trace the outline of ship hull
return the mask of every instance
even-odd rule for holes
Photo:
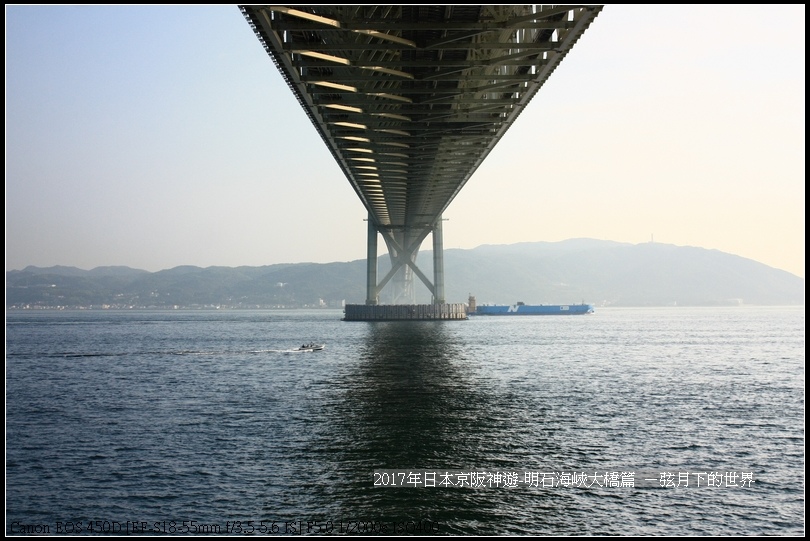
[[[535,315],[581,315],[593,313],[594,309],[593,305],[589,304],[555,305],[520,305],[493,305],[477,306],[474,315],[510,316]]]

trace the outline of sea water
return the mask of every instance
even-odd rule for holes
[[[466,321],[392,322],[343,322],[340,311],[23,311],[6,313],[6,534],[336,534],[347,533],[493,535],[804,535],[804,392],[805,324],[803,307],[724,307],[720,308],[601,308],[587,316],[473,317]],[[322,352],[295,352],[309,341],[327,344]]]

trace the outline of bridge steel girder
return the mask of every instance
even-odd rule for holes
[[[411,270],[427,285],[436,300],[443,297],[443,265],[432,287],[413,262],[404,261],[418,252],[412,241],[433,232],[441,239],[441,215],[604,7],[600,5],[329,5],[297,6],[241,5],[240,9],[367,210],[369,222],[385,238],[394,265]],[[366,302],[373,302],[370,290]]]

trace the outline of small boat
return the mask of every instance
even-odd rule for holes
[[[294,351],[318,351],[323,350],[325,346],[324,344],[310,343],[306,343],[301,346],[295,349]]]

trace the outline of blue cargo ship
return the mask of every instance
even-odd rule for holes
[[[594,305],[585,303],[577,304],[557,305],[553,304],[529,305],[519,302],[513,305],[485,305],[477,306],[474,297],[470,297],[469,311],[470,315],[501,315],[505,316],[522,315],[581,315],[594,313]]]

